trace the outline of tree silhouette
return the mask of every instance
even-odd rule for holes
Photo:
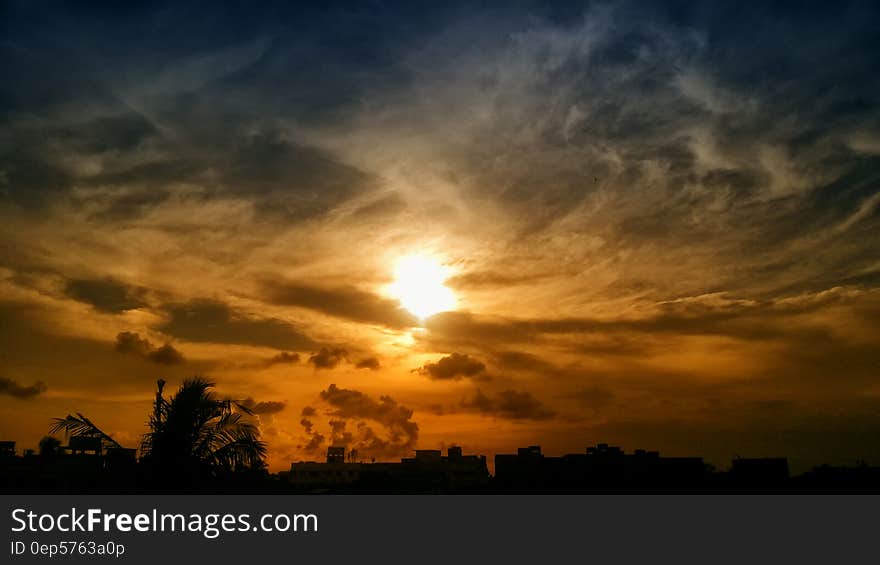
[[[185,475],[194,478],[218,477],[232,472],[262,469],[265,465],[266,444],[259,440],[259,428],[242,417],[253,413],[237,401],[218,399],[211,390],[215,385],[199,376],[185,381],[169,400],[162,395],[164,381],[159,380],[149,425],[150,431],[144,435],[141,445],[143,459],[160,480],[174,479],[179,482]]]
[[[203,480],[226,477],[233,473],[262,470],[265,466],[266,444],[260,440],[258,427],[245,418],[253,414],[247,407],[236,401],[217,398],[212,390],[215,384],[200,377],[194,377],[183,382],[177,392],[167,400],[163,395],[165,380],[159,380],[149,424],[149,432],[144,435],[140,446],[141,461],[151,481],[163,486],[191,487]],[[64,432],[68,435],[100,438],[103,449],[123,447],[80,412],[66,417],[54,419],[50,427],[50,433]]]
[[[40,441],[38,445],[39,453],[42,457],[54,457],[58,452],[61,446],[61,441],[52,436],[45,436]]]

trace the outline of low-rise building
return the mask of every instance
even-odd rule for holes
[[[382,462],[359,462],[350,458],[346,461],[344,448],[329,447],[326,462],[293,462],[287,478],[295,488],[303,490],[372,491],[386,491],[419,492],[473,490],[488,487],[489,475],[485,456],[463,455],[460,447],[450,447],[445,457],[440,450],[416,450],[414,457],[401,459],[398,463]]]
[[[661,457],[659,452],[640,450],[627,454],[619,447],[601,443],[587,448],[584,453],[567,454],[559,457],[549,457],[542,454],[539,446],[520,447],[516,454],[496,454],[495,459],[495,487],[500,490],[521,491],[551,491],[555,490],[568,491],[622,489],[664,489],[697,488],[704,486],[710,471],[700,457]]]

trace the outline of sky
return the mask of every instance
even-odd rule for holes
[[[456,444],[469,453],[494,454],[537,443],[549,454],[576,452],[599,442],[703,457],[723,470],[734,456],[788,456],[796,472],[820,463],[880,462],[880,10],[876,3],[551,2],[395,3],[118,3],[3,2],[0,12],[0,437],[34,448],[53,418],[80,411],[124,445],[135,448],[145,429],[157,378],[165,378],[172,392],[187,376],[206,375],[223,395],[252,405],[275,472],[299,460],[321,460],[328,445],[345,445],[380,461]]]

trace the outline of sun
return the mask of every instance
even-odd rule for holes
[[[444,285],[450,274],[448,269],[439,261],[435,258],[427,255],[410,255],[399,258],[396,262],[394,268],[394,281],[387,289],[390,295],[398,300],[403,307],[421,320],[440,312],[452,310],[456,307],[457,301],[453,291]]]

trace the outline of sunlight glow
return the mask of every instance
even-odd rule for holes
[[[389,294],[398,300],[404,308],[422,320],[437,313],[454,309],[457,303],[454,293],[443,284],[450,275],[449,270],[445,267],[436,258],[426,255],[410,255],[398,259],[394,268],[395,281],[388,287]]]

